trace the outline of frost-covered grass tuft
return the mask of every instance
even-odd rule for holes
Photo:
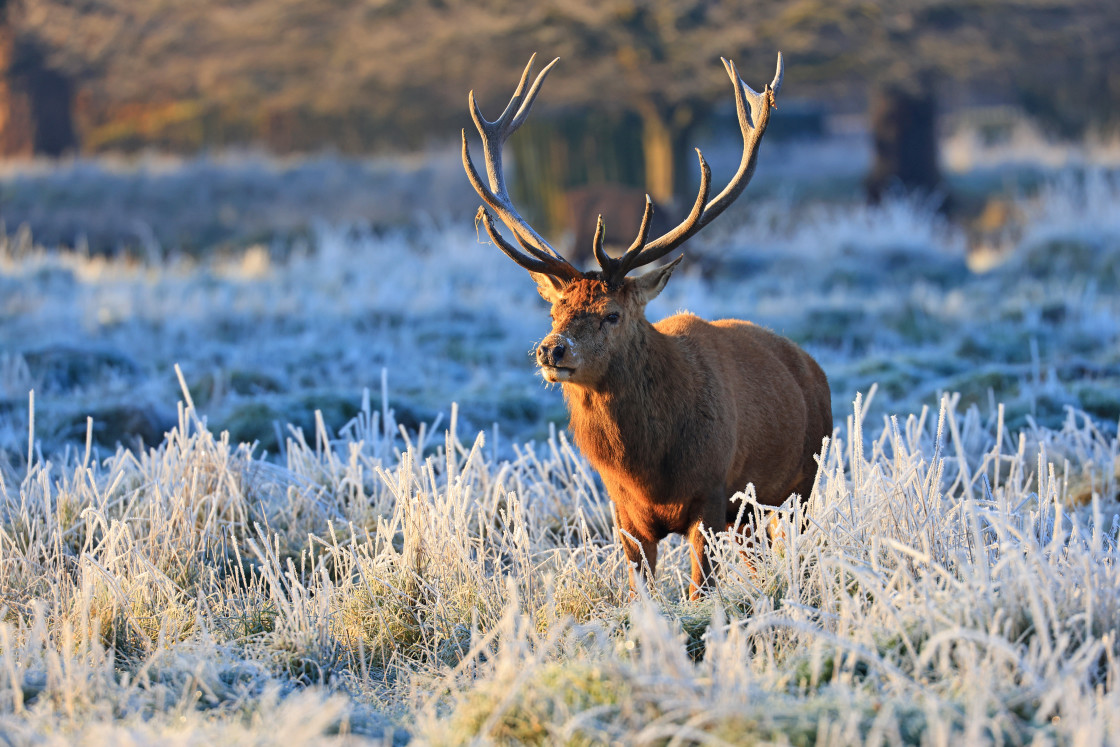
[[[285,465],[266,462],[210,433],[188,406],[164,443],[137,456],[123,450],[99,463],[73,455],[2,473],[0,515],[0,725],[21,740],[185,739],[193,742],[372,737],[463,743],[482,736],[501,742],[716,740],[845,743],[862,740],[1109,741],[1119,735],[1117,681],[1120,676],[1120,572],[1118,565],[1120,443],[1074,412],[1061,429],[1013,433],[946,396],[936,411],[866,423],[862,397],[822,457],[818,483],[809,503],[756,517],[773,528],[769,549],[717,534],[713,547],[723,564],[714,595],[702,602],[687,602],[687,547],[671,541],[656,586],[631,604],[607,500],[562,434],[509,460],[494,458],[481,435],[469,446],[452,430],[440,444],[405,443],[367,407],[341,438],[318,430],[311,444],[290,438]],[[282,736],[270,727],[276,720],[300,729]]]
[[[817,486],[805,505],[762,511],[744,485],[744,513],[773,538],[752,544],[721,534],[711,543],[722,567],[712,596],[688,602],[688,550],[677,538],[665,541],[657,583],[631,601],[609,502],[593,472],[564,436],[561,396],[534,378],[527,352],[548,319],[525,274],[461,224],[386,235],[331,227],[318,228],[313,248],[281,259],[260,246],[237,256],[175,257],[163,265],[43,249],[22,232],[0,243],[0,607],[0,733],[13,743],[474,743],[1067,743],[1120,741],[1120,548],[1120,274],[1120,197],[1112,176],[1093,175],[1040,191],[1019,241],[998,266],[981,274],[968,268],[961,238],[920,204],[900,202],[879,209],[764,206],[733,231],[697,243],[650,316],[686,307],[702,315],[747,317],[798,339],[820,359],[831,380],[838,428],[821,458]]]

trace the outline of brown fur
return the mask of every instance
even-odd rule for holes
[[[537,355],[546,378],[561,381],[576,444],[598,471],[616,508],[626,554],[632,565],[647,561],[650,578],[656,571],[658,541],[672,532],[688,535],[693,548],[692,595],[697,596],[711,572],[701,528],[722,531],[734,521],[740,507],[728,499],[754,482],[759,502],[778,506],[794,492],[808,498],[816,472],[814,456],[832,430],[831,400],[826,376],[814,360],[790,340],[745,321],[733,320],[706,321],[685,312],[651,325],[644,316],[645,304],[661,290],[677,262],[613,287],[592,276],[562,284],[537,276],[542,294],[552,303],[553,331],[542,343]],[[555,362],[549,357],[556,344],[565,345],[564,357]],[[549,368],[549,363],[572,366],[570,373]],[[620,314],[617,323],[605,319],[610,312]]]

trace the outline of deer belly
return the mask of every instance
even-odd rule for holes
[[[686,507],[682,505],[650,504],[641,508],[630,506],[625,513],[629,518],[630,532],[649,539],[659,540],[671,534],[686,534],[692,522]]]
[[[616,505],[623,528],[632,533],[650,539],[659,540],[672,533],[685,534],[700,514],[698,501],[660,496],[651,497],[646,493],[638,492],[617,486],[608,486],[608,492]]]
[[[788,486],[796,484],[801,473],[800,466],[800,453],[793,453],[791,449],[778,453],[768,454],[761,458],[750,459],[742,465],[735,478],[731,481],[727,493],[729,497],[739,491],[743,491],[749,483],[754,484],[757,501],[765,505],[779,505],[788,498],[791,490]],[[738,503],[733,508],[737,512]]]

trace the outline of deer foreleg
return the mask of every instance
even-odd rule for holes
[[[698,599],[711,580],[713,571],[713,563],[708,551],[706,532],[716,531],[725,525],[725,500],[721,494],[718,500],[708,501],[709,508],[699,520],[689,528],[688,537],[691,547],[691,570],[690,599]]]

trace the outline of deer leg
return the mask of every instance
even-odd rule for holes
[[[651,586],[656,572],[658,553],[657,542],[633,533],[630,529],[624,527],[621,533],[623,549],[627,559],[629,584],[632,597],[637,594],[638,573],[646,587]]]
[[[733,533],[732,537],[739,548],[739,556],[746,567],[748,576],[752,579],[756,577],[756,569],[748,548],[754,545],[757,540],[754,534],[754,522],[753,516],[746,519],[737,527],[732,523],[728,523],[726,528],[729,533]]]
[[[718,500],[709,500],[707,504],[709,507],[698,521],[690,527],[688,534],[692,555],[691,570],[690,599],[696,600],[707,587],[712,576],[713,564],[707,549],[707,539],[704,532],[714,531],[725,524],[725,498],[721,493]]]

